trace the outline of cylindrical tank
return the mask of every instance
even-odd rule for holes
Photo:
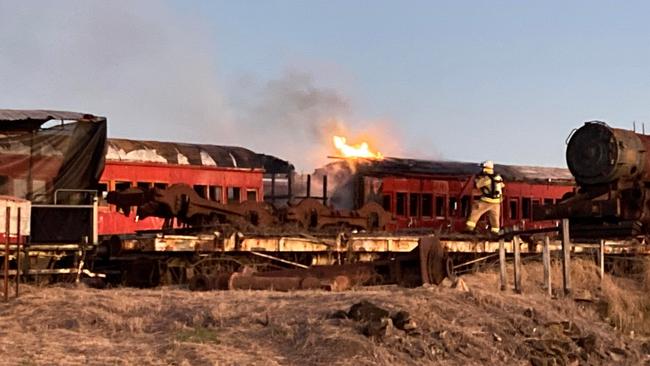
[[[650,164],[648,152],[650,148],[650,136],[639,134],[632,131],[614,128],[610,127],[602,121],[587,122],[572,135],[567,147],[566,156],[568,167],[579,185],[603,184],[619,180],[629,180],[638,179],[650,181]]]

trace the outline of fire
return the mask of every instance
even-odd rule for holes
[[[383,159],[383,155],[378,152],[374,153],[371,151],[367,142],[362,142],[356,145],[351,145],[347,144],[346,138],[339,136],[334,136],[333,141],[335,146],[339,151],[343,157],[350,158],[362,158]]]

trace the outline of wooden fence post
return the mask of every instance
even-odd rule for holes
[[[521,274],[521,262],[520,249],[521,241],[519,237],[515,236],[513,239],[514,264],[514,289],[516,293],[520,294],[522,293]]]
[[[549,295],[552,296],[551,268],[550,247],[550,240],[549,236],[545,236],[544,240],[543,249],[543,259],[544,281],[544,287]]]
[[[604,258],[605,260],[604,254],[605,240],[601,238],[599,248],[599,275],[601,280],[601,282],[604,277]]]
[[[8,284],[9,270],[9,262],[10,248],[9,250],[10,242],[10,223],[11,207],[7,206],[5,216],[6,214],[5,227],[5,250],[3,267],[4,280],[4,284],[3,288],[4,292],[4,301],[7,302],[8,300],[9,288]]]
[[[564,294],[568,296],[571,292],[570,263],[570,258],[571,246],[569,230],[569,219],[562,219],[562,252],[563,286]]]
[[[500,289],[501,291],[505,291],[507,287],[506,266],[506,262],[505,247],[504,240],[502,237],[499,241],[499,253],[500,275]]]

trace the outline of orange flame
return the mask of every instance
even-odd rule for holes
[[[351,145],[347,144],[346,138],[339,136],[334,136],[333,141],[335,146],[339,151],[343,157],[350,158],[364,158],[379,159],[383,159],[383,155],[378,152],[374,153],[371,151],[367,142],[362,142],[356,145]]]

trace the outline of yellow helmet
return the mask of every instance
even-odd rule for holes
[[[492,170],[494,169],[494,165],[493,161],[489,160],[488,160],[481,162],[481,167],[484,169],[488,170]]]

